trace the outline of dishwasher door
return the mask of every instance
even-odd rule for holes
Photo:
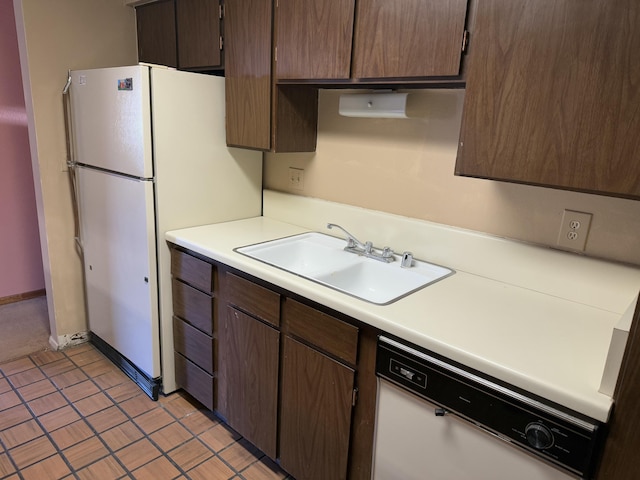
[[[373,480],[565,480],[577,478],[555,468],[472,424],[453,415],[436,416],[434,412],[437,407],[383,379],[379,379],[377,417],[373,473]]]

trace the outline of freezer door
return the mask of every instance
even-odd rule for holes
[[[149,66],[129,66],[91,70],[80,70],[71,72],[72,79],[71,90],[72,118],[76,162],[138,177],[149,178],[153,176],[151,128],[151,112],[149,88]]]
[[[160,357],[153,187],[153,182],[133,179],[88,168],[78,168],[78,184],[82,242],[84,251],[85,279],[89,329],[152,378],[160,377]]]

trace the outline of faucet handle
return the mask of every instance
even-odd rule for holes
[[[402,254],[401,267],[404,268],[409,268],[412,266],[413,260],[413,256],[411,252],[406,251]]]
[[[385,246],[382,251],[382,258],[390,258],[392,257],[394,252],[392,251],[390,247],[386,246]]]

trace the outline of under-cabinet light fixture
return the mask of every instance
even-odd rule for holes
[[[383,93],[349,93],[340,95],[339,104],[339,114],[343,116],[352,117],[381,118],[408,118],[407,113],[407,101],[408,93],[388,92]]]

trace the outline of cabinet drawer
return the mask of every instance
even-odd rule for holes
[[[296,301],[287,298],[284,305],[284,320],[288,328],[288,333],[309,342],[320,349],[349,363],[355,364],[357,358],[358,328]]]
[[[213,266],[206,262],[186,253],[173,249],[171,261],[171,272],[173,276],[194,287],[202,291],[209,293],[213,292]]]
[[[213,329],[212,316],[213,318],[214,299],[210,296],[186,284],[179,281],[174,278],[172,283],[174,315],[178,316],[208,335],[212,335]]]
[[[210,410],[214,410],[214,377],[206,372],[178,353],[174,353],[175,360],[176,382],[178,386],[182,388],[199,401]]]
[[[228,272],[226,276],[227,294],[228,302],[238,308],[275,326],[279,326],[280,322],[280,295],[266,288],[260,286],[248,280],[239,277]]]
[[[181,354],[210,374],[213,374],[213,341],[212,337],[195,328],[184,321],[174,316],[173,321],[174,345],[174,350]]]

